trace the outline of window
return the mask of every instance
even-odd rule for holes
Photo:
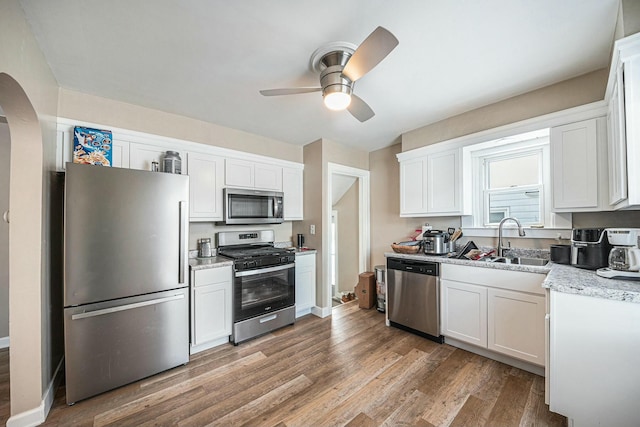
[[[544,191],[542,172],[542,149],[538,148],[531,151],[519,151],[509,154],[483,157],[484,180],[483,185],[483,226],[497,225],[504,217],[517,217],[523,225],[538,225],[542,223],[543,214],[542,210],[541,195]]]
[[[549,129],[480,144],[468,147],[473,167],[472,179],[473,193],[473,216],[467,220],[473,222],[472,226],[480,228],[492,228],[497,226],[501,220],[507,217],[515,217],[525,226],[545,227],[550,225],[549,199],[550,187]]]

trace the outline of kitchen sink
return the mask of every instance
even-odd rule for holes
[[[485,257],[486,262],[490,262],[510,264],[524,265],[535,266],[544,266],[548,264],[549,260],[537,258],[519,257],[510,258],[504,257]]]

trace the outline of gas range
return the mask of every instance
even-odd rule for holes
[[[231,341],[235,344],[284,326],[295,323],[295,253],[282,248],[274,248],[274,230],[263,230],[261,231],[221,232],[216,234],[218,254],[234,260],[234,272],[232,297],[234,322],[232,330]]]
[[[281,248],[276,248],[271,245],[233,245],[229,246],[219,247],[218,252],[221,255],[233,259],[236,271],[240,271],[287,264],[295,262],[295,254],[291,251]]]

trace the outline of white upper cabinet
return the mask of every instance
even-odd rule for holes
[[[626,139],[624,121],[624,94],[621,90],[622,86],[621,82],[623,78],[619,78],[613,85],[612,94],[609,104],[608,117],[607,115],[608,135],[609,185],[609,204],[614,205],[627,199],[627,170],[626,147]],[[624,73],[621,67],[619,73]]]
[[[422,214],[426,211],[425,195],[426,191],[425,179],[426,163],[426,159],[420,157],[419,159],[403,161],[400,162],[400,212],[401,216],[418,216]]]
[[[608,176],[606,130],[606,119],[602,117],[555,127],[551,129],[550,140],[551,147],[553,210],[559,212],[598,211],[607,210],[609,205],[608,188]]]
[[[224,175],[224,158],[207,154],[195,153],[190,152],[188,155],[188,174],[190,178],[190,219],[193,221],[218,221],[223,219],[223,197]]]
[[[463,215],[462,196],[462,175],[461,152],[459,148],[449,150],[434,152],[415,158],[402,152],[404,158],[400,158],[400,216],[404,217],[423,216],[444,216]]]
[[[225,182],[226,186],[260,189],[261,190],[282,191],[282,167],[255,162],[235,159],[227,159],[225,170]]]
[[[283,167],[282,170],[282,188],[284,195],[284,221],[298,220],[302,220],[304,215],[303,208],[303,169]]]
[[[163,172],[163,158],[166,152],[171,149],[163,146],[137,143],[132,142],[129,146],[129,168],[134,169],[152,171],[152,162],[158,162],[159,171]],[[181,160],[181,172],[183,175],[187,174],[187,157],[185,151],[176,151],[179,153]]]
[[[615,209],[634,208],[640,208],[640,119],[640,56],[640,34],[635,34],[615,42],[611,69],[605,98],[609,104],[608,122],[611,127],[609,134],[609,166],[610,170],[609,179],[610,201]]]
[[[458,215],[462,213],[461,208],[462,193],[461,180],[461,170],[460,149],[455,149],[439,153],[430,154],[427,157],[426,207],[429,214],[447,214]]]
[[[58,125],[56,144],[56,166],[58,170],[65,170],[65,163],[73,161],[73,126],[66,126]],[[111,165],[112,167],[129,168],[129,142],[120,140],[112,140],[112,156]]]

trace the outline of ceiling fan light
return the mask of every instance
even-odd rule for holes
[[[351,95],[347,93],[341,92],[332,92],[324,95],[324,103],[327,108],[331,110],[338,111],[344,110],[350,105],[351,101]]]

